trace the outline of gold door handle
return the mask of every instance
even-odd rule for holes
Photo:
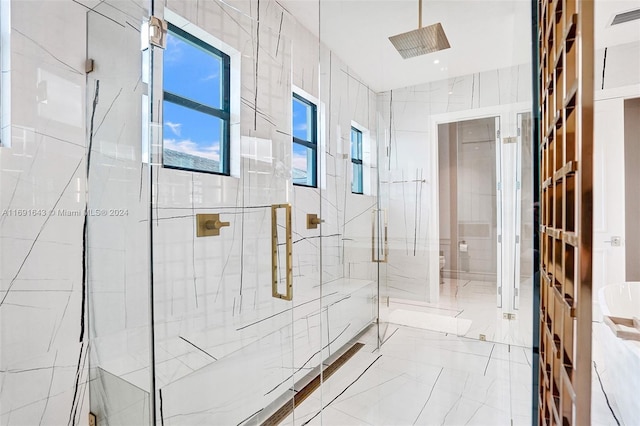
[[[291,301],[293,297],[293,283],[292,260],[292,239],[291,208],[291,204],[276,204],[271,206],[272,220],[272,296],[284,300]],[[278,253],[278,235],[277,212],[279,208],[284,208],[286,213],[286,267],[285,271],[286,277],[286,292],[283,294],[278,292]]]
[[[197,237],[212,236],[216,236],[220,235],[220,230],[222,227],[226,227],[230,226],[230,222],[222,222],[219,218],[219,214],[196,214],[196,231]]]
[[[316,229],[319,224],[324,222],[325,221],[319,218],[318,218],[317,214],[307,214],[307,229]]]

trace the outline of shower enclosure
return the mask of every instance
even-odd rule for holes
[[[125,2],[112,0],[87,11],[87,123],[90,158],[88,169],[88,210],[86,227],[88,323],[92,343],[88,363],[91,372],[90,403],[98,424],[260,424],[295,418],[295,405],[323,381],[326,367],[352,347],[349,343],[378,319],[378,288],[385,285],[386,250],[385,213],[378,203],[376,94],[342,72],[343,65],[309,32],[281,10],[258,4],[239,9],[222,2],[154,1]],[[305,164],[292,148],[292,134],[295,138],[293,91],[307,102],[318,129]],[[351,127],[361,128],[362,195],[352,193]],[[192,87],[227,81],[229,89],[213,89],[214,99],[205,99]],[[170,76],[176,66],[188,82],[181,86]],[[300,178],[303,172],[318,174],[314,183]],[[197,57],[210,59],[190,65],[186,62]],[[226,147],[220,142],[227,135],[231,143]],[[196,74],[210,65],[210,74]],[[208,128],[214,135],[201,136]]]
[[[99,424],[288,424],[302,421],[294,407],[312,394],[318,397],[318,416],[322,416],[323,384],[339,364],[360,349],[353,341],[373,324],[379,347],[389,336],[386,319],[393,298],[437,305],[439,296],[437,223],[437,138],[425,138],[424,129],[402,133],[397,126],[436,122],[431,97],[421,101],[431,109],[405,109],[412,96],[373,90],[321,42],[331,27],[324,19],[306,28],[276,2],[243,3],[139,0],[135,1],[105,0],[87,12],[87,69],[88,212],[85,228],[89,357],[91,410]],[[525,114],[516,122],[508,113],[478,119],[484,136],[459,141],[456,166],[495,170],[481,179],[472,174],[458,177],[456,201],[459,214],[449,217],[455,228],[446,265],[457,273],[487,276],[499,283],[498,302],[508,314],[522,306],[518,252],[530,256],[521,240],[529,216],[513,200],[525,200],[523,158],[532,155]],[[334,4],[318,5],[319,18]],[[465,123],[455,130],[463,136]]]

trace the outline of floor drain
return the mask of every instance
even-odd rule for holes
[[[281,407],[271,416],[263,422],[261,426],[275,426],[282,422],[288,415],[320,386],[321,382],[321,375],[319,374],[305,386]],[[365,345],[362,343],[355,343],[351,348],[329,365],[323,371],[323,380],[327,380],[332,375]]]

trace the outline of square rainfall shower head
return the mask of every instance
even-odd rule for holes
[[[391,42],[403,58],[405,59],[450,48],[450,45],[442,27],[441,22],[404,33],[389,37]]]

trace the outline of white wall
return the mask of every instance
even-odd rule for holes
[[[631,222],[640,223],[640,211],[630,211],[626,206],[628,191],[625,195],[625,186],[634,183],[625,181],[625,119],[625,99],[640,98],[640,41],[607,47],[606,62],[604,49],[597,50],[595,57],[596,71],[594,113],[594,181],[593,202],[594,206],[593,265],[593,321],[602,322],[598,291],[607,285],[625,282],[627,231],[625,224]],[[624,424],[637,417],[637,409],[627,372],[638,370],[634,365],[638,358],[617,349],[622,343],[614,336],[611,330],[603,325],[594,324],[593,343],[593,357],[597,364],[603,388],[613,399],[616,412]],[[621,243],[618,247],[611,244],[612,237],[621,237]],[[637,189],[631,195],[637,198]],[[637,261],[640,253],[634,253]]]
[[[640,169],[635,165],[640,164],[640,119],[640,97],[625,102],[624,107],[625,111],[624,126],[625,185],[625,250],[626,254],[625,281],[640,281],[640,263],[635,261],[640,253],[640,222],[637,217],[640,210],[640,199],[635,196],[637,192],[637,185],[640,181]]]
[[[625,215],[624,100],[640,97],[640,75],[637,71],[640,63],[640,40],[632,43],[607,47],[606,67],[604,67],[604,49],[596,51],[595,59],[596,69],[594,116],[594,211],[593,276],[594,320],[602,320],[598,302],[598,291],[606,285],[625,281]],[[613,246],[610,241],[613,236],[621,237],[621,246]],[[640,213],[636,212],[637,219],[640,220]]]

